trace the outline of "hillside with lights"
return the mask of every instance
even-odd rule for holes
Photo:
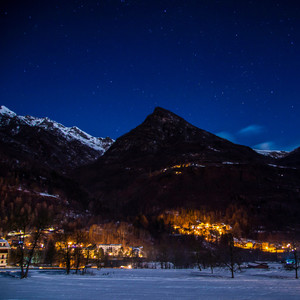
[[[94,138],[75,127],[68,128],[46,118],[20,117],[2,105],[0,117],[0,158],[1,170],[0,187],[2,211],[3,216],[9,214],[12,203],[18,208],[20,200],[28,204],[33,208],[37,205],[51,206],[57,213],[54,223],[60,226],[62,219],[72,222],[79,220],[83,226],[106,223],[123,222],[141,231],[145,243],[149,243],[151,237],[157,239],[165,234],[202,237],[209,242],[218,242],[221,236],[231,233],[237,238],[236,245],[245,248],[252,244],[254,248],[279,250],[290,242],[289,236],[299,233],[300,191],[299,148],[290,153],[258,153],[248,147],[236,144],[194,126],[175,114],[165,109],[158,107],[147,117],[143,123],[115,141],[108,139]],[[175,218],[176,214],[167,213],[184,211],[180,218]],[[188,221],[191,212],[199,216]],[[119,243],[118,238],[112,238],[110,242]]]
[[[227,214],[228,224],[245,235],[254,234],[260,230],[267,231],[288,231],[292,228],[299,228],[300,199],[299,195],[300,181],[299,170],[296,162],[300,160],[297,151],[284,156],[286,157],[262,155],[245,146],[232,143],[194,126],[175,114],[162,108],[156,108],[153,113],[148,116],[143,123],[116,140],[106,153],[95,162],[86,166],[81,167],[72,173],[74,179],[83,186],[87,187],[87,191],[97,200],[90,204],[92,209],[104,208],[118,218],[132,217],[142,214],[150,218],[162,214],[167,210],[194,209],[218,216],[215,221],[221,221]],[[295,162],[292,168],[290,161]]]

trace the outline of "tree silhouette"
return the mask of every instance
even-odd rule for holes
[[[8,217],[5,219],[5,225],[12,230],[20,232],[17,252],[18,256],[18,261],[21,271],[21,279],[27,277],[31,263],[37,247],[43,235],[43,231],[52,224],[54,217],[54,211],[53,206],[45,201],[37,203],[29,197],[16,197],[13,201],[7,203],[5,211]]]
[[[220,255],[222,258],[224,265],[230,270],[231,274],[231,278],[234,278],[234,274],[237,269],[239,265],[239,258],[237,254],[237,250],[234,246],[234,242],[233,235],[230,233],[221,236],[220,245],[219,252],[220,250]]]

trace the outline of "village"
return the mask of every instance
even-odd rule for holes
[[[186,224],[182,226],[178,225],[173,225],[174,232],[175,234],[200,236],[205,238],[206,241],[211,242],[218,242],[221,236],[225,234],[230,233],[232,230],[231,226],[227,224],[221,223],[212,224],[208,223],[204,223],[200,221],[197,221],[196,224]],[[275,243],[264,241],[253,240],[245,238],[238,238],[234,237],[234,246],[240,248],[250,250],[259,250],[264,252],[275,253],[281,253],[288,252],[291,248],[291,242],[277,242]]]
[[[120,243],[106,243],[96,242],[95,238],[90,238],[104,231],[100,226],[92,226],[89,230],[81,231],[71,234],[66,234],[63,229],[59,229],[52,227],[43,230],[43,238],[39,239],[35,246],[35,254],[32,258],[32,264],[38,266],[46,268],[57,267],[64,268],[68,262],[70,266],[79,269],[87,266],[100,268],[103,267],[116,267],[129,268],[142,266],[147,259],[147,254],[143,245],[133,245],[129,246],[125,241],[125,237],[126,233],[122,233],[123,239],[118,238],[113,240]],[[18,266],[20,250],[27,252],[33,247],[33,238],[34,232],[11,231],[7,234],[6,239],[0,239],[0,267],[14,266]],[[205,223],[198,220],[194,223],[182,223],[179,225],[172,224],[172,236],[194,236],[196,239],[200,237],[209,243],[218,243],[221,237],[232,232],[231,226],[223,223]],[[274,253],[278,254],[289,253],[292,249],[291,243],[285,242],[280,242],[274,243],[233,237],[234,247],[246,250],[258,250],[267,253]]]
[[[68,235],[61,229],[56,229],[52,227],[43,230],[43,237],[35,244],[35,253],[31,260],[32,265],[42,268],[63,268],[69,263],[71,267],[79,269],[93,266],[98,268],[105,267],[116,267],[131,268],[133,264],[137,265],[143,262],[146,258],[146,254],[142,246],[127,246],[120,244],[109,244],[93,243],[87,238],[88,232],[79,234]],[[12,231],[7,234],[7,239],[0,239],[0,267],[19,266],[19,261],[20,251],[28,252],[33,248],[34,240],[34,232],[29,232],[25,234],[21,231]],[[67,262],[67,257],[69,257],[69,262]]]

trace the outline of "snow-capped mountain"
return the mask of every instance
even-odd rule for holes
[[[38,128],[42,128],[53,133],[62,135],[69,141],[76,140],[84,144],[93,149],[99,151],[102,155],[109,148],[114,141],[108,137],[102,138],[94,137],[75,126],[73,127],[67,127],[46,117],[44,118],[38,118],[30,116],[19,116],[15,113],[4,106],[0,106],[0,126],[7,125],[14,119],[20,122],[20,124],[26,124],[30,126]],[[18,133],[19,128],[17,128],[14,134]]]
[[[281,150],[266,150],[254,149],[256,152],[262,155],[270,157],[276,159],[280,159],[286,156],[289,152]]]
[[[0,106],[0,177],[5,195],[13,200],[18,195],[29,191],[32,198],[50,198],[54,201],[61,200],[75,208],[87,209],[96,214],[106,212],[109,217],[113,216],[118,219],[137,216],[141,214],[157,216],[166,210],[183,208],[213,211],[221,215],[235,207],[244,210],[248,217],[248,227],[263,226],[272,230],[281,230],[299,224],[300,205],[299,200],[300,175],[299,148],[285,156],[283,159],[262,155],[247,147],[232,143],[194,126],[168,110],[158,107],[139,125],[113,142],[110,138],[95,138],[75,127],[68,128],[47,118],[21,117],[5,107]]]
[[[97,138],[92,136],[76,127],[67,127],[57,122],[53,121],[48,118],[38,118],[30,116],[19,116],[4,106],[0,106],[0,142],[2,145],[2,159],[12,158],[20,161],[29,159],[46,165],[55,169],[67,169],[90,163],[97,159],[105,153],[114,141],[110,138]]]

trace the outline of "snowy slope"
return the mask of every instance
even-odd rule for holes
[[[67,127],[57,122],[53,121],[48,118],[38,118],[30,116],[19,116],[15,113],[4,106],[0,106],[0,125],[8,125],[11,119],[13,119],[22,125],[26,124],[32,127],[42,128],[53,133],[64,137],[67,141],[71,141],[75,140],[103,154],[111,145],[115,141],[109,138],[102,138],[94,137],[76,127]],[[15,134],[17,133],[15,129]]]
[[[13,112],[6,107],[4,106],[0,106],[0,117],[3,116],[5,116],[12,117],[12,118],[17,116],[17,114]]]
[[[295,273],[284,270],[277,264],[269,270],[246,270],[236,274],[236,278],[231,280],[229,270],[216,269],[213,275],[208,269],[201,271],[189,269],[171,270],[149,269],[134,269],[130,270],[120,269],[111,269],[93,270],[91,274],[83,275],[65,275],[62,270],[30,270],[28,279],[19,280],[5,275],[4,271],[0,271],[0,299],[79,299],[129,299],[133,300],[142,299],[173,299],[198,299],[249,300],[266,299],[270,300],[299,299],[300,295],[300,284],[293,278]]]

